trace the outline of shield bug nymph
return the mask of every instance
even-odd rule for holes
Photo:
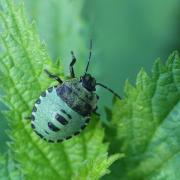
[[[76,61],[76,59],[73,52],[71,52],[72,56],[72,60],[69,67],[70,69],[70,74],[71,78],[68,80],[62,81],[61,78],[56,75],[51,73],[46,69],[45,70],[46,74],[51,78],[58,82],[57,86],[49,87],[48,89],[41,93],[40,97],[36,101],[34,107],[33,106],[31,117],[28,118],[31,119],[31,125],[35,132],[43,139],[49,142],[61,142],[64,140],[70,139],[72,136],[77,135],[86,127],[93,113],[98,114],[96,111],[97,109],[97,104],[99,97],[96,93],[96,86],[100,86],[106,89],[120,99],[120,96],[111,89],[104,85],[96,81],[96,79],[88,73],[88,70],[91,58],[92,46],[92,40],[90,43],[90,48],[88,62],[86,67],[85,72],[80,78],[75,77],[75,75],[73,67]]]

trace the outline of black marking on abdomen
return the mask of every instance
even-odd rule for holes
[[[81,133],[79,132],[81,131],[78,131],[74,133],[75,136]]]
[[[42,134],[41,134],[35,130],[34,130],[39,137],[44,138]]]
[[[41,96],[44,97],[46,96],[46,91],[45,91],[41,93]]]
[[[63,142],[63,139],[59,139],[58,138],[57,143],[62,142]]]
[[[71,136],[69,136],[65,138],[67,140],[73,137]]]
[[[47,141],[48,140],[44,137],[43,136],[43,140]]]
[[[68,123],[68,122],[64,117],[59,114],[56,114],[55,119],[63,125],[67,125]]]
[[[61,112],[68,116],[69,119],[72,119],[71,115],[66,112],[65,110],[61,109]]]
[[[35,129],[35,126],[32,122],[31,125],[32,129]]]
[[[48,140],[48,142],[53,143],[54,143],[56,142],[52,140]]]
[[[50,94],[53,90],[53,87],[51,87],[47,89]]]
[[[40,98],[36,100],[35,104],[40,104],[41,102]]]
[[[55,132],[60,131],[60,129],[50,122],[48,122],[48,126],[51,130]]]
[[[33,122],[35,120],[35,116],[32,114],[30,118]]]
[[[86,124],[85,124],[81,126],[81,128],[82,130],[86,128]]]
[[[34,106],[32,110],[32,112],[36,112],[37,110],[36,106]]]
[[[88,118],[85,120],[85,124],[86,122],[88,124],[90,120],[90,118]]]
[[[48,134],[50,133],[45,130],[45,133]]]

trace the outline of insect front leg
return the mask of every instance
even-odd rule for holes
[[[76,59],[74,55],[73,51],[71,51],[72,59],[72,60],[69,67],[70,71],[71,78],[75,78],[75,75],[73,67],[76,61]]]
[[[45,73],[49,76],[48,77],[53,79],[57,81],[61,84],[64,82],[60,79],[61,78],[56,75],[51,73],[46,69],[44,69]]]

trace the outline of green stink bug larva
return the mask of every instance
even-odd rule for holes
[[[96,111],[97,109],[97,104],[99,97],[95,92],[96,90],[96,86],[100,86],[106,89],[112,93],[116,96],[121,99],[119,95],[105,85],[96,82],[96,79],[87,73],[89,65],[91,58],[92,44],[92,40],[90,43],[90,49],[88,61],[85,71],[84,75],[76,79],[73,67],[76,61],[76,59],[73,52],[71,52],[72,56],[72,60],[69,67],[70,71],[71,79],[67,80],[63,82],[58,76],[51,73],[45,69],[45,71],[49,77],[57,81],[59,85],[46,89],[36,101],[34,106],[30,117],[28,117],[31,121],[31,125],[35,132],[43,139],[49,142],[61,142],[64,140],[70,139],[73,135],[78,135],[87,125],[93,113],[98,114]]]

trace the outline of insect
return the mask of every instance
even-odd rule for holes
[[[89,64],[91,59],[92,46],[92,42],[91,40],[88,62],[85,71],[84,75],[76,79],[73,67],[76,61],[76,59],[73,52],[71,51],[72,56],[72,60],[69,67],[71,79],[63,81],[56,75],[51,73],[46,69],[44,70],[48,76],[58,82],[57,86],[50,87],[42,93],[38,99],[37,99],[33,108],[31,116],[29,118],[31,121],[31,125],[35,132],[43,139],[49,142],[61,142],[65,140],[70,139],[72,136],[77,135],[87,126],[93,113],[98,114],[96,111],[97,109],[97,104],[99,97],[95,92],[96,90],[96,86],[100,86],[106,89],[112,93],[119,98],[121,97],[111,89],[104,85],[95,81],[97,80],[88,73]]]

